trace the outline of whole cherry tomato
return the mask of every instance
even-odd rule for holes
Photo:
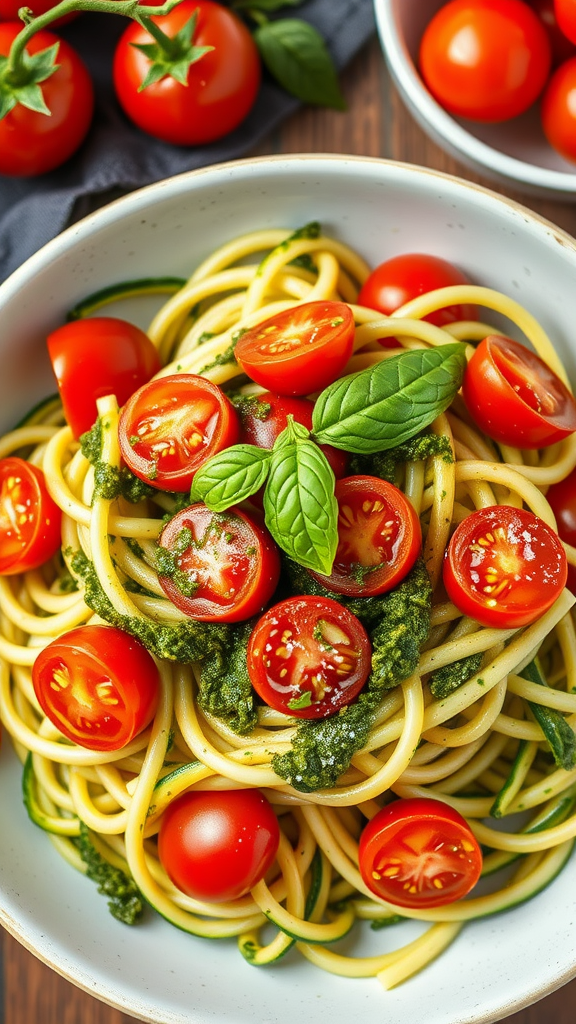
[[[541,119],[544,132],[551,146],[569,161],[576,162],[576,55],[569,60],[560,65],[552,75],[545,89],[541,106]]]
[[[565,479],[551,486],[548,490],[546,495],[557,521],[558,533],[562,541],[576,548],[576,470],[573,470]],[[567,585],[572,592],[576,594],[576,567],[569,563]]]
[[[365,827],[359,840],[359,867],[364,883],[379,898],[399,907],[421,909],[443,906],[467,895],[479,879],[482,867],[482,854],[477,841],[467,822],[456,810],[439,800],[428,798],[398,799],[378,811]]]
[[[576,46],[571,42],[560,28],[556,17],[555,0],[530,0],[531,5],[538,15],[547,30],[552,50],[553,65],[557,66],[572,56],[576,55]]]
[[[559,27],[562,32],[571,42],[576,44],[576,0],[554,0],[554,8],[557,22]]]
[[[163,52],[146,29],[134,22],[130,24],[118,42],[114,57],[113,78],[117,97],[127,116],[146,133],[173,144],[189,146],[208,143],[229,133],[243,121],[254,104],[260,84],[261,68],[257,47],[248,28],[231,10],[211,0],[183,0],[169,14],[151,19],[172,41],[192,18],[193,36],[191,42],[195,52],[190,55],[190,45],[180,42],[170,44],[179,46],[175,54]],[[184,58],[192,59],[184,82],[172,76],[166,56],[176,64]],[[141,49],[155,45],[159,61],[157,77],[154,71],[149,49]],[[182,74],[181,68],[175,67],[176,74]]]
[[[41,113],[18,103],[0,121],[0,174],[25,177],[39,175],[60,166],[76,151],[84,139],[91,123],[94,103],[93,89],[90,77],[84,63],[69,44],[49,31],[39,30],[26,45],[27,54],[36,54],[58,43],[57,63],[58,69],[39,85],[50,114]],[[13,41],[22,28],[22,23],[0,23],[0,56],[7,56]]]
[[[429,23],[422,38],[419,57],[421,71],[426,85],[437,101],[450,113],[481,122],[499,122],[516,116],[530,107],[542,91],[551,67],[551,47],[545,28],[536,13],[522,0],[453,0],[441,7]]]
[[[130,322],[110,317],[96,317],[67,323],[50,334],[47,339],[48,349],[67,420],[76,438],[91,428],[97,417],[96,398],[110,394],[115,394],[119,405],[123,405],[135,391],[157,373],[161,365],[156,348],[144,332]]]
[[[550,445],[565,438],[576,430],[576,403],[570,391],[546,363],[524,345],[504,336],[490,335],[479,344],[465,370],[462,391],[468,410],[480,428],[491,438],[503,444],[532,449]]]
[[[142,644],[121,630],[109,625],[84,625],[65,633],[41,651],[33,665],[33,685],[38,700],[46,716],[68,739],[91,750],[110,751],[122,748],[144,729],[154,717],[159,697],[159,673],[153,658]]]
[[[485,625],[503,629],[523,627],[535,621],[552,606],[565,586],[567,577],[567,558],[557,534],[542,520],[529,511],[502,505],[481,508],[467,516],[457,527],[448,545],[444,564],[443,579],[448,596],[461,612]]]
[[[186,791],[170,803],[162,816],[158,839],[159,860],[175,886],[189,896],[205,902],[218,903],[236,899],[246,894],[263,878],[275,859],[280,837],[278,822],[271,805],[258,790]]]
[[[18,457],[8,457],[0,460],[0,575],[11,575],[36,568],[48,560],[61,548],[61,511],[48,493],[43,472],[32,464]]]

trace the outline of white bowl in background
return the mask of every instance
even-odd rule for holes
[[[475,282],[498,288],[524,304],[550,333],[576,380],[576,241],[526,209],[476,185],[413,166],[353,157],[296,156],[241,161],[192,172],[133,193],[74,225],[29,260],[0,287],[0,428],[6,428],[54,386],[43,340],[80,298],[106,285],[143,276],[186,274],[217,245],[247,230],[274,226],[297,227],[316,218],[326,231],[354,245],[372,265],[401,251],[429,251],[457,263]],[[151,912],[146,923],[131,930],[112,918],[93,884],[64,863],[43,833],[28,820],[20,794],[20,769],[5,735],[0,756],[0,922],[33,953],[73,983],[124,1012],[155,1024],[293,1024],[294,1020],[346,1024],[360,1016],[386,1024],[489,1024],[539,999],[576,976],[576,859],[571,860],[551,886],[524,906],[469,924],[440,958],[399,988],[385,993],[376,980],[350,980],[323,973],[292,953],[273,967],[257,969],[244,962],[232,941],[211,942],[186,935]],[[364,952],[383,952],[418,935],[422,925],[409,923],[369,934]],[[141,320],[141,306],[128,305],[124,314]]]
[[[434,142],[467,167],[494,182],[514,187],[528,195],[576,202],[576,165],[567,161],[550,146],[540,124],[538,102],[521,116],[498,124],[483,124],[452,116],[439,105],[427,89],[418,71],[417,59],[420,42],[425,28],[433,16],[447,0],[374,0],[374,4],[379,37],[390,72],[402,98],[416,121]]]

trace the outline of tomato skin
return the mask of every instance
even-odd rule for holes
[[[544,132],[551,146],[568,161],[576,162],[576,55],[559,66],[550,78],[542,98],[541,109],[541,119]]]
[[[113,317],[96,317],[71,322],[59,327],[47,337],[48,350],[57,382],[67,420],[76,438],[91,428],[97,417],[96,398],[114,393],[121,407],[133,393],[159,371],[161,364],[156,348],[144,332],[129,322]]]
[[[211,0],[184,0],[168,14],[151,19],[169,36],[174,36],[197,10],[198,16],[194,45],[215,47],[190,66],[186,87],[171,77],[166,77],[138,92],[150,66],[150,61],[134,44],[149,44],[153,42],[151,35],[135,22],[131,22],[119,40],[114,54],[113,79],[117,97],[127,116],[143,131],[166,142],[186,146],[205,144],[228,134],[244,120],[255,102],[260,84],[261,68],[257,47],[247,27],[233,12]]]
[[[558,26],[567,39],[576,45],[576,0],[554,0],[554,10]]]
[[[466,517],[457,527],[448,545],[443,568],[443,580],[449,598],[463,614],[468,615],[484,625],[505,629],[522,627],[533,623],[554,604],[567,582],[567,558],[557,534],[532,512],[502,505],[482,508]]]
[[[45,715],[71,741],[90,750],[108,751],[121,749],[145,728],[153,718],[157,707],[160,689],[159,672],[152,657],[143,645],[121,630],[109,625],[86,625],[75,628],[56,639],[40,652],[33,665],[32,676],[35,693]]]
[[[21,458],[12,456],[0,460],[0,575],[11,575],[37,568],[52,557],[61,548],[61,511],[48,492],[42,470]]]
[[[408,798],[394,801],[377,812],[364,828],[359,841],[359,867],[364,883],[378,897],[400,907],[418,909],[439,907],[463,898],[474,886],[479,879],[482,867],[482,854],[476,839],[465,819],[447,804],[433,798]]]
[[[501,443],[527,449],[539,448],[556,443],[576,431],[576,402],[564,384],[543,360],[523,345],[505,336],[490,335],[479,344],[465,370],[462,388],[462,393],[467,407],[476,424],[492,439]]]
[[[312,416],[314,403],[306,398],[299,398],[277,395],[270,392],[265,392],[257,396],[257,402],[270,407],[268,412],[262,414],[256,406],[248,406],[240,410],[241,422],[240,442],[254,445],[263,448],[271,449],[280,433],[286,428],[288,415],[292,415],[295,421],[312,431]],[[336,478],[336,480],[345,475],[348,463],[348,453],[328,445],[318,445],[326,456]]]
[[[551,47],[545,28],[534,11],[521,0],[452,0],[441,8],[429,23],[422,38],[420,49],[420,69],[426,85],[437,101],[450,113],[480,122],[495,123],[514,117],[528,109],[541,93],[549,73],[551,64]]]
[[[93,85],[84,63],[69,44],[49,31],[40,30],[27,42],[26,51],[32,55],[59,42],[57,61],[59,69],[40,85],[44,99],[51,112],[50,116],[30,110],[18,103],[0,122],[0,174],[22,177],[36,176],[59,167],[77,150],[87,134],[92,118],[94,104]],[[0,56],[7,56],[12,42],[22,28],[22,22],[0,23]]]
[[[403,579],[413,566],[420,552],[422,539],[420,521],[411,503],[397,487],[377,477],[357,475],[344,478],[336,482],[335,493],[339,508],[338,523],[339,543],[330,576],[324,576],[311,570],[310,574],[331,591],[351,596],[371,596],[389,591]],[[375,567],[368,571],[357,572],[370,566]]]
[[[530,0],[530,4],[537,14],[547,30],[552,50],[553,66],[557,66],[572,56],[576,55],[576,47],[561,30],[558,23],[555,7],[555,0]]]
[[[275,859],[280,837],[278,821],[270,804],[258,790],[187,791],[170,803],[162,816],[158,838],[158,850],[161,863],[175,886],[192,898],[206,902],[219,903],[236,899],[246,894],[265,876]]]
[[[558,533],[561,540],[572,546],[576,546],[576,470],[573,470],[565,479],[551,486],[548,490],[546,495],[557,521]],[[571,592],[576,594],[576,567],[568,563],[568,572],[567,585]]]
[[[133,394],[122,410],[119,422],[119,443],[124,461],[136,476],[159,489],[185,492],[189,490],[195,473],[205,461],[223,449],[236,443],[240,429],[239,419],[233,406],[220,388],[205,378],[196,375],[179,373],[152,380]]]
[[[255,515],[249,515],[240,508],[232,508],[223,513],[212,513],[203,503],[197,503],[179,512],[168,521],[159,538],[160,547],[175,554],[177,570],[185,574],[187,583],[199,584],[193,593],[185,594],[178,585],[177,577],[160,573],[159,581],[168,598],[184,613],[197,620],[235,622],[247,619],[261,611],[272,597],[278,583],[280,572],[280,560],[278,550],[265,526],[258,521]],[[185,547],[180,542],[183,530],[190,531],[190,539]]]
[[[248,673],[254,689],[269,706],[285,714],[300,718],[315,719],[328,717],[353,701],[365,683],[371,669],[371,645],[366,631],[356,616],[332,599],[303,596],[283,600],[266,611],[256,624],[249,640],[247,654]]]
[[[256,383],[282,396],[302,396],[320,390],[336,379],[343,371],[352,353],[354,334],[354,319],[349,306],[345,303],[326,300],[305,303],[292,307],[260,323],[243,334],[236,344],[235,357],[242,368]]]

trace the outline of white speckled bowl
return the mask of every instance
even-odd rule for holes
[[[468,167],[492,181],[514,187],[525,194],[576,202],[576,165],[565,160],[548,143],[541,128],[537,104],[521,116],[499,124],[481,124],[452,116],[441,107],[427,90],[417,70],[418,49],[426,25],[447,0],[374,0],[378,30],[382,46],[391,74],[406,105],[423,130],[442,148]]]
[[[246,230],[267,226],[296,227],[318,218],[326,230],[353,244],[372,264],[401,251],[430,251],[458,263],[476,282],[499,288],[525,304],[550,331],[576,380],[576,242],[529,211],[479,187],[429,171],[383,161],[327,156],[303,156],[236,162],[183,175],[130,195],[75,225],[34,256],[0,288],[0,347],[2,357],[0,427],[6,427],[52,387],[43,339],[78,299],[98,288],[123,279],[160,274],[185,274],[216,245]],[[399,989],[385,993],[375,980],[352,981],[322,973],[291,953],[273,968],[249,967],[229,941],[210,942],[190,937],[152,914],[144,925],[130,931],[110,917],[93,884],[64,864],[46,836],[27,820],[20,793],[20,768],[4,735],[0,761],[0,921],[26,947],[75,984],[121,1010],[155,1024],[292,1024],[296,1021],[348,1024],[357,1018],[387,1024],[488,1024],[538,999],[576,976],[576,859],[545,892],[525,905],[466,927],[449,951]],[[417,935],[421,925],[410,923],[368,935],[371,952],[386,950]]]

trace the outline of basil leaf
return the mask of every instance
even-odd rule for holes
[[[330,54],[320,33],[305,21],[295,18],[288,18],[269,22],[258,27],[253,34],[264,63],[273,76],[285,90],[303,102],[344,110],[346,105],[339,88],[337,73]]]
[[[337,380],[320,394],[313,411],[313,431],[316,440],[356,454],[369,454],[389,449],[414,436],[428,425],[450,405],[460,387],[466,363],[465,346],[459,342],[428,349],[409,350],[359,372]]]
[[[224,450],[211,458],[198,470],[194,477],[190,494],[191,501],[203,501],[211,510],[219,512],[239,503],[254,494],[265,483],[270,461],[270,451],[248,444],[240,444]]]
[[[312,441],[305,439],[283,444],[272,452],[269,475],[264,496],[264,508],[266,525],[279,547],[301,565],[325,575],[330,574],[338,542],[337,518],[338,507],[334,493],[334,475],[324,454]]]

